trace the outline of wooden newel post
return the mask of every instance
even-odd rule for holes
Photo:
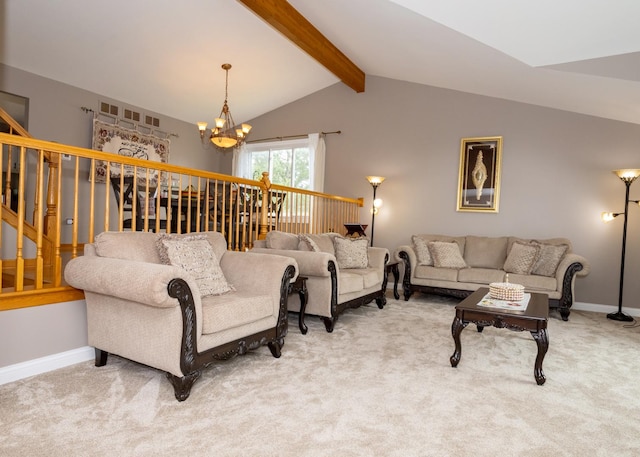
[[[269,195],[271,184],[268,172],[263,172],[261,180],[260,180],[262,188],[262,195],[260,209],[260,221],[259,228],[258,239],[262,240],[265,239],[268,232],[267,228],[268,226],[269,199]]]

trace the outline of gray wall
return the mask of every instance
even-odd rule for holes
[[[541,107],[377,77],[367,77],[365,93],[357,94],[339,83],[253,120],[252,139],[310,132],[341,130],[343,134],[326,136],[327,148],[325,193],[365,197],[365,206],[361,213],[361,223],[370,223],[372,190],[364,176],[373,174],[387,177],[376,195],[385,202],[375,221],[375,244],[393,250],[399,245],[408,243],[412,234],[423,233],[503,235],[537,238],[566,237],[572,240],[574,251],[591,260],[591,275],[576,281],[576,301],[598,304],[617,305],[622,225],[621,217],[606,225],[599,220],[601,211],[623,211],[625,186],[610,170],[620,168],[640,168],[640,126]],[[501,192],[499,214],[457,213],[456,207],[461,137],[503,136]],[[624,306],[640,307],[640,282],[633,280],[640,275],[640,208],[631,206],[629,219]],[[631,189],[631,198],[640,199],[639,181]]]
[[[624,200],[624,186],[610,171],[617,168],[640,167],[640,126],[458,92],[369,76],[365,93],[357,94],[339,83],[251,121],[252,139],[321,131],[343,130],[341,135],[327,135],[326,193],[366,198],[360,221],[369,224],[372,189],[364,177],[371,174],[387,176],[377,193],[385,203],[376,219],[375,244],[392,249],[408,242],[412,233],[507,235],[541,238],[563,236],[572,239],[574,250],[592,261],[592,274],[576,281],[577,302],[616,305],[622,224],[620,219],[604,225],[599,218],[601,210],[622,211]],[[0,89],[30,98],[29,130],[35,137],[86,147],[90,145],[91,117],[80,110],[81,105],[96,109],[99,101],[111,101],[104,97],[11,68],[0,66]],[[11,349],[0,351],[0,367],[87,345],[83,301],[11,311],[0,312],[0,347]],[[500,210],[498,214],[458,213],[456,207],[460,139],[467,136],[503,136],[503,153]],[[164,130],[181,135],[172,140],[171,163],[226,173],[231,172],[231,157],[201,146],[195,126],[159,115]],[[640,283],[634,280],[640,271],[640,208],[631,208],[629,222],[625,306],[640,306],[632,300],[640,294]],[[640,199],[640,182],[631,191],[632,198]]]

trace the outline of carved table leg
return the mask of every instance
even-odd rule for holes
[[[455,350],[453,354],[450,358],[450,362],[452,367],[456,367],[460,361],[461,355],[461,348],[460,335],[462,330],[466,327],[467,323],[464,323],[460,317],[457,314],[452,324],[451,330],[455,345]]]
[[[308,302],[308,291],[306,285],[306,280],[309,278],[299,275],[294,283],[290,283],[288,293],[290,294],[296,292],[298,293],[300,298],[299,323],[299,327],[302,334],[307,334],[308,329],[304,321],[307,302]]]
[[[547,328],[543,328],[538,331],[530,331],[533,337],[537,344],[538,349],[534,369],[534,374],[536,381],[538,385],[543,385],[546,380],[542,367],[543,360],[548,349],[549,343]]]
[[[299,323],[299,327],[302,334],[307,334],[308,328],[304,322],[306,307],[308,300],[308,291],[306,285],[306,280],[305,280],[302,287],[299,291],[300,302]]]

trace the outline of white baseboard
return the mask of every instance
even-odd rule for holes
[[[617,306],[597,304],[577,302],[574,302],[570,310],[578,310],[583,311],[596,312],[606,314],[619,311]],[[640,317],[640,309],[636,308],[625,308],[624,305],[622,311],[626,314],[636,317]]]
[[[12,365],[0,368],[0,385],[15,381],[82,362],[93,360],[95,356],[94,348],[86,346],[80,348]]]

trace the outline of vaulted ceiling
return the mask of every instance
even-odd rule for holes
[[[523,102],[640,124],[640,2],[633,0],[538,0],[534,3],[497,0],[292,0],[288,2],[365,74],[413,82]],[[0,3],[0,62],[146,109],[189,122],[211,121],[220,111],[224,95],[224,62],[234,65],[229,74],[229,104],[236,121],[248,120],[341,81],[338,77],[242,3],[234,0],[121,0],[99,1],[75,0],[5,0]],[[256,3],[273,4],[277,0],[264,0]]]

